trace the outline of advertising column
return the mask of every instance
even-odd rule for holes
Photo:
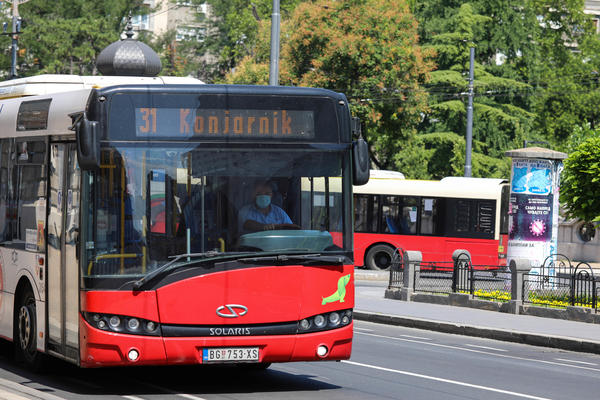
[[[510,203],[509,208],[509,234],[507,252],[507,260],[510,265],[510,260],[519,258],[529,260],[531,267],[531,273],[537,273],[547,257],[557,253],[560,173],[563,167],[562,160],[568,156],[564,153],[537,147],[506,151],[506,155],[512,158]]]

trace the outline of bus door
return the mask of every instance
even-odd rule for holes
[[[79,259],[77,248],[79,229],[79,200],[80,174],[76,156],[76,149],[74,144],[54,143],[50,145],[50,169],[49,173],[50,187],[50,201],[48,222],[48,352],[76,363],[79,359],[79,335],[78,331],[79,311]]]

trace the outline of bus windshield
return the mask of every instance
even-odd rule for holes
[[[84,220],[83,228],[86,252],[83,275],[88,278],[101,277],[143,276],[169,262],[176,255],[212,252],[216,254],[235,252],[257,254],[268,252],[291,252],[322,253],[346,255],[352,251],[350,221],[346,221],[344,204],[349,204],[350,183],[341,177],[347,155],[344,150],[315,150],[308,146],[303,148],[227,147],[203,143],[136,143],[116,142],[102,148],[100,170],[87,173],[83,184],[87,186],[83,200]],[[349,187],[342,191],[342,184]]]

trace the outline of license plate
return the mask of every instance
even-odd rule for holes
[[[259,347],[231,347],[229,348],[203,348],[203,362],[233,362],[237,361],[252,362],[258,362],[259,358]]]

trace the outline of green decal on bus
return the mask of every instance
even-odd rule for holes
[[[322,305],[329,303],[336,302],[334,301],[344,302],[346,291],[346,286],[350,280],[351,273],[343,276],[338,280],[337,285],[337,290],[331,295],[322,299]]]

